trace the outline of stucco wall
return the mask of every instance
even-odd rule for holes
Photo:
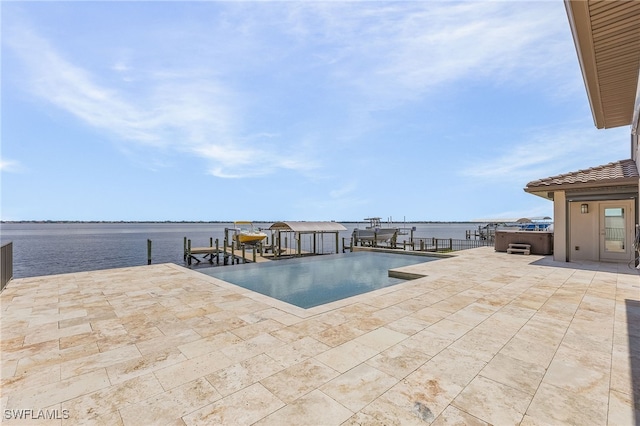
[[[566,195],[564,191],[556,191],[554,194],[554,247],[553,251],[554,255],[554,260],[563,262],[568,260],[566,248],[567,240],[566,205]]]
[[[569,245],[569,256],[570,260],[592,260],[597,261],[599,258],[599,230],[598,226],[599,214],[598,202],[569,202],[569,209],[570,232]],[[585,214],[581,213],[581,204],[587,204],[589,212]]]

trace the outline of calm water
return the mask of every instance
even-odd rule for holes
[[[0,239],[2,243],[13,241],[14,258],[13,256],[14,278],[143,265],[147,265],[147,239],[152,239],[152,263],[183,263],[183,237],[192,239],[192,246],[209,246],[209,238],[220,239],[220,245],[224,237],[224,228],[233,227],[232,223],[39,223],[1,223],[0,228]],[[466,230],[477,229],[478,223],[414,223],[396,224],[396,226],[416,227],[414,238],[445,238],[464,239]],[[348,230],[341,233],[340,237],[349,238],[354,227],[365,227],[364,223],[341,222]],[[333,235],[324,236],[324,252],[330,253],[335,250],[335,241]],[[266,228],[273,223],[255,222],[255,226]],[[302,237],[303,249],[310,244],[309,237]],[[398,242],[409,239],[409,235],[399,237]]]
[[[436,257],[365,252],[355,252],[343,254],[290,259],[262,264],[246,264],[231,268],[215,267],[198,269],[200,272],[303,308],[309,308],[393,285],[405,281],[388,276],[388,269],[436,260]]]

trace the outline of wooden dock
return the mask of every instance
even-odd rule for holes
[[[220,247],[217,239],[213,245],[213,239],[210,240],[210,246],[200,247],[191,247],[191,241],[185,237],[184,244],[184,260],[190,267],[194,261],[198,264],[205,261],[213,265],[224,265],[246,263],[260,263],[282,258],[303,256],[310,255],[308,252],[291,248],[280,248],[279,251],[269,246],[262,247],[258,245],[243,245],[238,248],[234,245]]]

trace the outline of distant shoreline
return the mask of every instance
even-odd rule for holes
[[[108,220],[89,220],[91,221],[76,220],[2,220],[0,224],[111,224],[157,224],[161,223],[176,224],[188,224],[192,223],[196,224],[219,223],[233,223],[233,220],[198,221],[174,221],[170,220],[160,221],[155,221],[151,220],[147,221],[132,221],[120,220],[122,221]],[[476,221],[471,220],[467,221],[412,221],[390,222],[394,224],[411,223],[441,224],[458,223],[484,223],[487,221]],[[331,222],[344,223],[352,223],[367,222],[362,220],[345,220],[343,221],[333,221]],[[252,220],[256,223],[272,223],[278,221],[268,220]],[[308,221],[312,222],[316,221]]]

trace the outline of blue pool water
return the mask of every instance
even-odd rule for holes
[[[355,252],[351,253],[328,255],[275,261],[267,263],[197,269],[198,271],[225,281],[303,308],[309,308],[393,285],[405,280],[388,277],[388,270],[413,264],[422,263],[438,259],[433,257],[372,252]]]

